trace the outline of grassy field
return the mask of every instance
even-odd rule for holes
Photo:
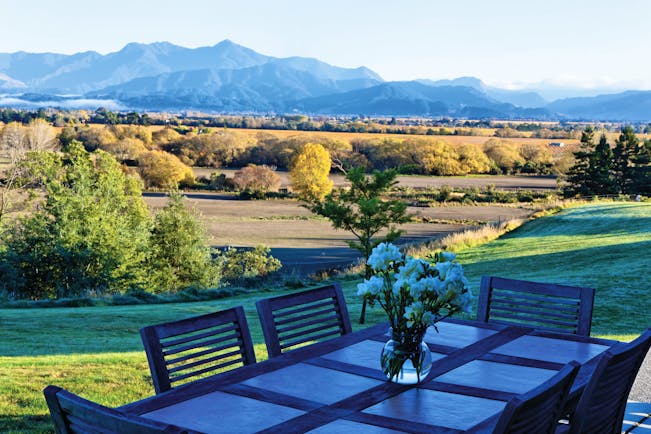
[[[256,299],[272,295],[268,292],[258,292],[218,301],[167,305],[16,310],[0,309],[0,432],[21,433],[45,432],[50,429],[49,418],[41,391],[46,384],[57,384],[83,396],[111,406],[116,406],[153,394],[137,330],[145,325],[208,312],[236,305],[243,305],[248,316],[259,359],[264,358],[265,351],[254,305]],[[543,281],[591,286],[597,289],[592,335],[629,339],[638,334],[651,323],[651,312],[648,308],[648,252],[651,247],[651,203],[601,203],[567,209],[558,214],[533,221],[491,243],[459,252],[459,256],[474,289],[478,288],[480,275],[488,274]],[[352,319],[358,318],[361,303],[355,292],[356,280],[343,280]],[[383,320],[383,315],[377,308],[369,312],[368,325]]]

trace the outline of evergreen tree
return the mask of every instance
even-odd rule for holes
[[[589,182],[590,188],[598,194],[606,195],[615,194],[616,190],[613,174],[613,152],[610,145],[607,141],[605,134],[602,134],[599,141],[594,150],[591,160],[591,169],[589,175],[590,180]]]
[[[635,187],[636,169],[634,159],[639,151],[639,140],[635,134],[634,129],[630,126],[625,126],[616,142],[616,145],[613,151],[613,173],[617,192],[624,194],[631,194],[635,193]]]
[[[632,159],[634,166],[634,178],[632,183],[633,193],[645,195],[651,195],[651,140],[648,140],[639,146],[636,154]]]
[[[591,166],[595,163],[594,154],[595,149],[594,140],[594,131],[592,127],[588,127],[582,132],[580,149],[574,153],[575,159],[575,164],[569,169],[566,180],[568,184],[564,190],[565,196],[591,196],[599,193],[592,189],[594,186],[591,179]]]
[[[149,254],[147,260],[148,268],[151,272],[151,289],[155,292],[163,292],[181,290],[192,285],[203,288],[218,286],[219,281],[219,272],[212,260],[210,247],[206,243],[205,229],[199,221],[196,215],[185,206],[183,196],[174,188],[170,193],[167,205],[155,216],[154,223],[151,233]]]

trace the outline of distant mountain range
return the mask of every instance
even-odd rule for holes
[[[651,91],[628,91],[619,93],[548,101],[533,90],[511,90],[492,87],[473,77],[434,81],[426,79],[396,82],[386,82],[376,73],[365,67],[352,69],[333,66],[313,58],[294,57],[277,58],[261,54],[226,39],[213,46],[190,49],[163,42],[148,44],[129,43],[120,51],[104,55],[91,51],[69,55],[50,53],[0,53],[0,106],[29,107],[51,106],[69,108],[74,106],[89,108],[103,106],[115,109],[160,110],[176,111],[195,110],[236,113],[265,113],[352,114],[395,116],[423,116],[469,118],[651,121]]]

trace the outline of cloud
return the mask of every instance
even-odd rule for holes
[[[104,107],[110,110],[118,111],[128,109],[128,107],[115,100],[101,99],[91,99],[83,98],[65,99],[50,101],[45,100],[39,101],[30,101],[19,98],[6,95],[0,95],[0,107],[25,108],[30,109],[34,108],[51,107],[67,109],[96,109],[100,107]]]

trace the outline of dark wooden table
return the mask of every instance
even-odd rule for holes
[[[379,325],[335,339],[297,350],[272,359],[179,387],[163,394],[121,407],[122,411],[208,433],[236,433],[257,432],[280,433],[385,433],[400,432],[435,433],[490,432],[506,401],[537,386],[552,376],[567,362],[576,360],[583,364],[572,393],[578,395],[595,366],[599,355],[615,342],[606,340],[540,332],[527,328],[454,320],[438,324],[439,333],[431,328],[424,339],[432,351],[434,364],[425,382],[412,387],[387,382],[380,368],[380,352],[387,339],[387,325]]]

